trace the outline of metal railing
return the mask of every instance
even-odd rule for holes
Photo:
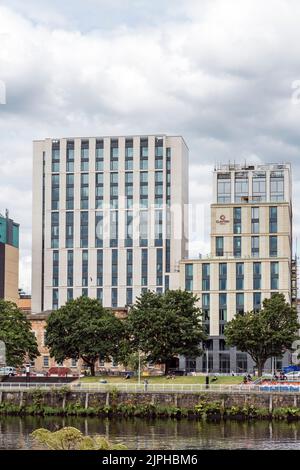
[[[247,384],[235,385],[213,384],[208,385],[204,384],[153,384],[121,383],[93,383],[77,382],[79,383],[66,384],[56,383],[58,384],[40,383],[0,383],[0,391],[26,391],[30,389],[37,389],[48,390],[65,388],[74,391],[95,393],[100,392],[109,392],[115,390],[122,392],[141,393],[145,392],[160,393],[180,392],[185,393],[215,392],[230,393],[262,393],[267,392],[278,393],[300,393],[300,385],[275,385],[269,384],[261,385]]]

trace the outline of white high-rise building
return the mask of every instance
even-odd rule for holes
[[[188,211],[184,210],[188,203],[188,149],[183,138],[179,136],[150,135],[144,136],[46,139],[34,142],[33,175],[32,305],[32,312],[38,312],[57,308],[70,299],[83,295],[100,299],[105,307],[121,307],[132,304],[137,296],[144,290],[150,289],[159,292],[173,285],[172,274],[178,271],[179,261],[187,256],[188,246]]]

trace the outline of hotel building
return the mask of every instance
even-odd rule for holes
[[[289,164],[247,165],[228,164],[217,167],[213,174],[213,202],[211,206],[211,254],[194,259],[183,259],[180,264],[180,288],[192,291],[198,295],[203,313],[204,326],[209,337],[206,354],[196,360],[187,358],[180,358],[180,368],[191,370],[221,372],[244,372],[253,370],[253,362],[247,354],[226,346],[224,338],[224,330],[226,323],[236,315],[252,310],[259,310],[264,299],[276,292],[283,293],[288,302],[295,303],[297,294],[296,287],[296,265],[292,258],[292,210],[291,187],[291,169]],[[277,358],[275,368],[280,369],[289,362],[289,353],[282,358]],[[265,367],[271,370],[270,359]]]
[[[183,209],[188,203],[188,148],[181,136],[149,135],[143,136],[48,139],[34,142],[33,165],[32,313],[56,309],[70,299],[83,295],[100,299],[105,307],[122,307],[132,304],[137,296],[147,289],[161,292],[173,284],[172,276],[178,269],[180,259],[187,257],[188,221]]]

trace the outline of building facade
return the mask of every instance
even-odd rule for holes
[[[132,304],[137,296],[147,289],[161,292],[173,284],[172,276],[178,269],[180,260],[187,256],[188,222],[184,209],[188,203],[188,148],[181,136],[144,136],[48,139],[34,142],[33,175],[32,313],[58,308],[70,299],[83,295],[100,299],[105,307],[121,307]]]
[[[226,323],[236,315],[252,310],[259,310],[264,299],[276,292],[283,293],[288,302],[295,303],[297,298],[296,279],[296,267],[292,257],[292,211],[291,188],[291,169],[289,164],[251,165],[228,165],[217,166],[213,174],[213,202],[211,206],[211,254],[194,259],[182,260],[180,264],[180,287],[198,294],[201,309],[204,314],[204,326],[209,337],[206,354],[196,360],[181,357],[180,366],[188,370],[195,370],[219,372],[244,372],[253,370],[253,362],[247,354],[226,346],[224,338],[224,330]],[[279,369],[290,362],[287,352],[283,358],[276,358],[275,368]],[[266,369],[271,369],[270,360],[266,365]]]
[[[19,296],[18,292],[19,274],[19,225],[9,218],[7,213],[5,217],[0,215],[0,298],[10,301],[17,302]]]

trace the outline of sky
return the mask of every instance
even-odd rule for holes
[[[152,134],[183,135],[190,149],[190,200],[197,215],[197,224],[191,222],[190,255],[209,253],[209,206],[212,196],[211,171],[216,163],[239,162],[291,162],[293,171],[294,221],[294,239],[300,236],[300,0],[166,0],[75,0],[63,2],[56,0],[0,0],[0,213],[8,207],[10,216],[21,225],[20,252],[20,287],[29,292],[31,287],[31,208],[32,140],[50,137]]]

